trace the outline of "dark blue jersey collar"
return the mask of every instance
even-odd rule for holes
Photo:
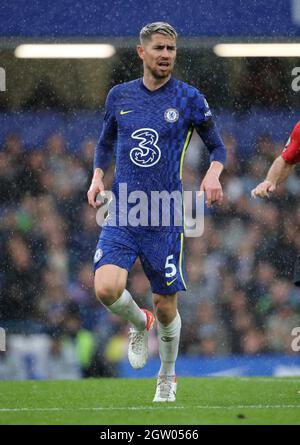
[[[140,78],[139,81],[140,88],[147,93],[147,94],[152,95],[163,92],[164,91],[172,87],[175,81],[175,80],[171,75],[171,78],[163,85],[157,89],[152,91],[153,90],[150,90],[144,85],[143,78]]]

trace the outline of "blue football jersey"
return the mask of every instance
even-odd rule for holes
[[[215,124],[212,120],[212,115],[205,97],[198,89],[171,77],[169,81],[157,90],[153,91],[148,90],[141,78],[136,80],[118,85],[111,89],[107,97],[102,131],[95,150],[94,168],[100,167],[104,171],[108,168],[114,152],[116,163],[115,176],[112,190],[118,203],[121,199],[119,186],[123,183],[123,191],[129,196],[131,192],[142,191],[148,197],[149,213],[148,221],[151,226],[150,215],[151,195],[154,191],[171,193],[175,191],[182,192],[182,176],[184,156],[194,129],[197,130],[211,154],[211,159],[224,163],[226,156],[226,151]],[[182,225],[176,225],[176,213],[182,213],[183,208],[172,201],[171,206],[170,224],[166,227],[161,220],[152,225],[171,230],[182,231]],[[133,199],[123,207],[127,213],[136,204]],[[121,197],[123,203],[125,195]]]

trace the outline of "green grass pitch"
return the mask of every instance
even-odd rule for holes
[[[140,424],[147,425],[231,424],[300,424],[300,378],[218,378],[178,378],[177,402],[173,403],[152,403],[156,383],[156,379],[92,379],[76,381],[0,381],[0,424],[45,424],[49,425],[58,424],[130,425]]]

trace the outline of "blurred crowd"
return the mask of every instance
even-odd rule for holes
[[[44,334],[48,339],[49,378],[56,377],[71,364],[77,365],[81,376],[116,376],[119,371],[118,365],[127,353],[127,325],[106,310],[94,297],[92,264],[95,247],[101,230],[96,221],[95,211],[87,206],[86,193],[91,180],[95,140],[87,140],[76,150],[67,149],[67,142],[61,134],[52,134],[42,147],[25,150],[18,135],[11,133],[0,151],[0,326],[5,327],[8,334]],[[266,201],[251,199],[250,190],[263,179],[271,163],[283,147],[283,141],[275,141],[268,135],[257,135],[257,142],[250,159],[240,156],[241,150],[233,134],[222,134],[228,151],[228,162],[221,179],[225,197],[223,206],[206,211],[204,233],[200,238],[187,238],[185,242],[185,259],[188,290],[179,295],[179,309],[182,319],[181,354],[196,355],[282,353],[291,354],[291,330],[300,324],[300,291],[291,283],[295,256],[300,250],[300,206],[299,202],[300,182],[297,171]],[[206,151],[198,141],[190,147],[187,153],[184,172],[184,184],[186,190],[197,190],[208,163]],[[151,294],[149,283],[138,260],[128,278],[128,288],[139,304],[151,308]],[[150,354],[157,354],[155,331],[150,337]],[[110,188],[114,170],[113,165],[106,176],[106,189]]]

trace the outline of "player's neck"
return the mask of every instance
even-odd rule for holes
[[[154,77],[150,74],[144,73],[143,80],[143,82],[146,88],[151,91],[154,91],[160,88],[164,85],[170,80],[171,76],[171,74],[167,77],[162,79],[158,79]]]

